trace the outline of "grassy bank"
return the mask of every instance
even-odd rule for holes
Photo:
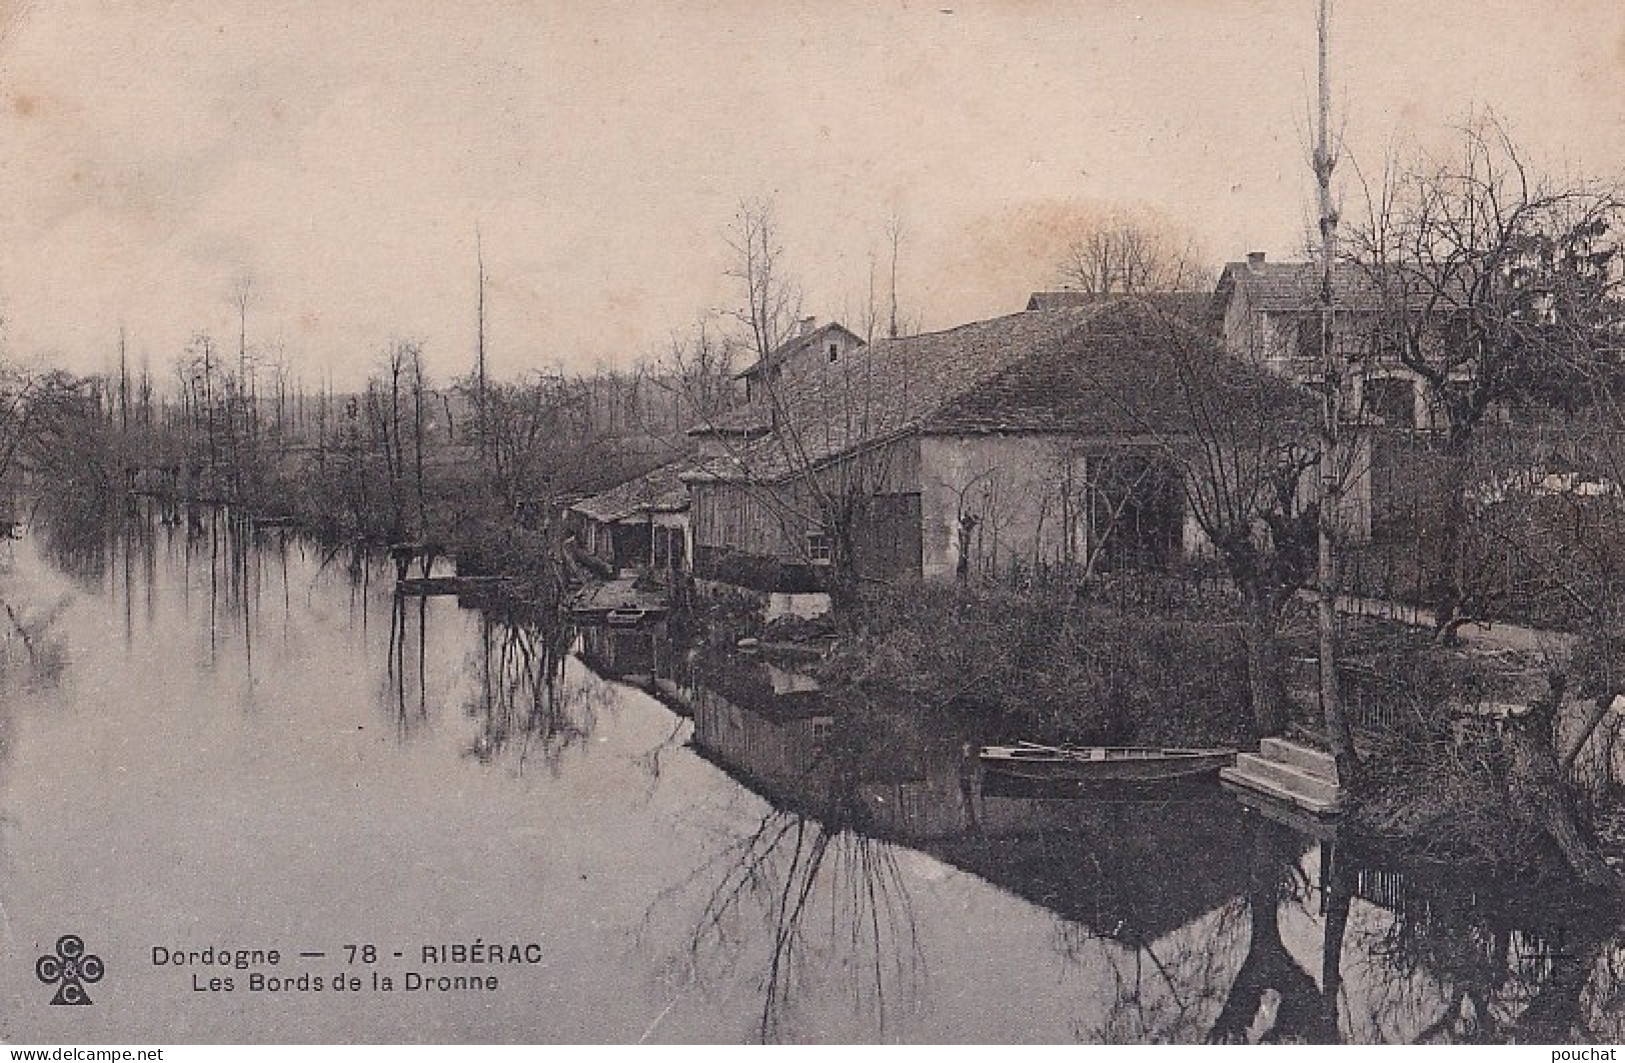
[[[1161,745],[1234,745],[1247,743],[1250,717],[1245,656],[1237,623],[1228,617],[1177,610],[1128,609],[1081,600],[1067,592],[1023,592],[981,587],[916,585],[903,590],[868,591],[840,622],[839,643],[822,668],[826,678],[882,694],[893,693],[945,718],[975,717],[996,734],[1035,741]]]
[[[1532,879],[1564,880],[1563,857],[1522,805],[1528,798],[1516,779],[1520,736],[1554,751],[1562,749],[1584,702],[1566,709],[1569,725],[1543,721],[1529,709],[1550,695],[1548,668],[1552,663],[1531,654],[1481,653],[1441,646],[1425,632],[1391,627],[1356,641],[1348,655],[1381,684],[1359,692],[1369,717],[1382,722],[1361,732],[1362,773],[1349,826],[1412,859],[1515,871]],[[1617,824],[1621,793],[1608,767],[1609,736],[1604,728],[1592,737],[1562,781],[1550,780],[1551,797],[1562,804],[1580,832],[1610,858],[1625,857]]]

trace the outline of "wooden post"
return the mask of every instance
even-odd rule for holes
[[[1357,758],[1338,687],[1336,626],[1339,583],[1337,539],[1343,506],[1342,456],[1342,359],[1334,334],[1334,278],[1338,217],[1331,190],[1331,179],[1336,160],[1329,141],[1329,82],[1327,64],[1329,0],[1320,0],[1318,12],[1318,130],[1313,162],[1318,192],[1321,270],[1320,297],[1321,367],[1323,395],[1319,472],[1319,517],[1317,587],[1319,694],[1322,721],[1336,764],[1339,784],[1349,786],[1357,773]]]

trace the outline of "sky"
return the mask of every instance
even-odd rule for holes
[[[132,360],[165,377],[194,335],[205,330],[234,351],[239,321],[233,295],[246,281],[248,343],[283,359],[306,385],[355,386],[400,338],[421,342],[431,375],[446,381],[473,365],[476,330],[476,231],[485,262],[488,364],[495,375],[633,365],[706,317],[718,328],[739,303],[725,236],[742,200],[772,199],[787,266],[802,285],[806,315],[856,321],[877,262],[884,295],[888,219],[901,221],[898,296],[906,320],[928,330],[1021,309],[1030,290],[1052,286],[1069,230],[1112,208],[1148,212],[1189,230],[1214,266],[1256,249],[1287,258],[1302,248],[1313,195],[1307,160],[1314,86],[1315,0],[713,0],[382,3],[375,0],[135,0],[0,0],[0,303],[7,356],[89,372],[115,366],[121,328]],[[1448,150],[1450,132],[1473,109],[1493,109],[1542,169],[1609,176],[1625,172],[1625,5],[1615,0],[1343,0],[1333,9],[1331,67],[1346,214],[1358,208],[1357,168],[1374,171],[1394,146]]]

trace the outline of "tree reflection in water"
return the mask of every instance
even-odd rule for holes
[[[952,861],[1051,910],[1056,916],[1055,948],[1070,970],[1080,972],[1101,1014],[1072,1024],[1073,1037],[1088,1043],[1258,1042],[1333,1038],[1336,1022],[1322,1021],[1322,1002],[1315,980],[1292,961],[1281,938],[1281,909],[1305,906],[1313,891],[1301,863],[1312,842],[1287,828],[1247,811],[1210,781],[1186,794],[1106,792],[1064,800],[1012,800],[990,789],[990,780],[983,782],[984,834],[956,842],[948,849]]]
[[[1384,911],[1354,938],[1356,954],[1365,956],[1363,976],[1369,987],[1365,1020],[1370,1037],[1426,1043],[1533,1043],[1618,1042],[1625,1033],[1625,959],[1618,912],[1549,894],[1532,896],[1526,884],[1497,882],[1485,875],[1457,873],[1457,869],[1395,871],[1370,868],[1357,873],[1357,893]]]
[[[862,788],[868,780],[894,781],[897,746],[885,723],[858,711],[831,716],[815,686],[771,666],[746,664],[696,680],[696,748],[772,804],[751,829],[731,837],[686,879],[661,893],[645,920],[671,907],[698,904],[698,913],[683,956],[676,961],[686,982],[701,982],[750,963],[762,999],[756,1033],[762,1041],[778,1040],[792,1029],[803,987],[825,982],[834,970],[848,980],[854,1013],[872,1024],[874,1040],[886,1040],[898,1009],[918,1002],[924,968],[912,900],[898,857]]]
[[[1113,1002],[1099,1027],[1078,1030],[1081,1040],[1112,1042],[1205,1040],[1222,1043],[1295,1042],[1541,1043],[1614,1042],[1625,1033],[1625,950],[1618,941],[1617,915],[1514,899],[1505,887],[1445,871],[1437,875],[1380,868],[1359,850],[1329,838],[1321,841],[1318,877],[1304,873],[1304,836],[1263,817],[1251,818],[1245,893],[1182,929],[1151,940],[1130,927],[1113,935],[1087,931],[1073,921],[1062,936],[1063,955],[1101,957],[1112,974]],[[1287,947],[1282,927],[1289,917],[1318,935],[1320,967],[1318,979]]]
[[[530,615],[520,609],[500,615],[494,610],[482,610],[479,622],[479,639],[471,665],[478,678],[463,710],[478,723],[479,728],[466,753],[485,764],[510,751],[522,767],[533,753],[539,752],[544,762],[556,768],[562,751],[585,742],[591,735],[601,705],[584,690],[565,687],[564,666],[570,644],[570,630],[554,617]]]
[[[925,962],[910,885],[908,847],[1054,913],[1054,949],[1085,979],[1090,1015],[1072,1028],[1085,1041],[1616,1042],[1625,1038],[1625,954],[1618,911],[1563,905],[1520,884],[1495,883],[1459,869],[1393,871],[1378,855],[1324,840],[1316,876],[1311,838],[1220,800],[1138,811],[1081,801],[1005,806],[967,785],[928,740],[870,706],[819,707],[793,677],[770,675],[755,682],[765,706],[741,683],[694,710],[715,715],[741,738],[703,751],[771,806],[737,821],[692,877],[655,901],[664,919],[683,909],[678,963],[683,977],[702,986],[732,970],[746,973],[761,991],[753,1024],[764,1041],[817,1033],[826,996],[809,991],[835,971],[876,1040],[896,1036],[902,1015],[925,996]],[[292,533],[260,533],[205,509],[172,526],[138,509],[102,525],[41,525],[17,551],[39,549],[75,580],[109,594],[122,612],[125,641],[138,640],[154,609],[155,568],[166,550],[181,572],[187,633],[247,657],[276,635],[271,616],[281,602],[284,634],[302,576],[289,586],[290,551],[317,550]],[[591,738],[614,693],[610,685],[566,682],[567,627],[531,615],[458,614],[473,635],[461,705],[470,720],[467,756],[524,765],[539,751],[550,766]],[[344,547],[323,562],[351,586],[352,620],[364,632],[372,609],[392,600],[386,693],[389,712],[407,728],[434,712],[432,630],[451,615],[440,603],[390,596],[382,560]],[[0,582],[5,683],[52,681],[52,624],[65,603],[49,594]],[[676,717],[636,764],[654,792],[690,725]],[[0,755],[5,751],[9,718],[0,713]],[[385,639],[376,629],[366,640],[375,653]]]
[[[889,1010],[900,996],[905,1002],[915,1000],[923,968],[911,898],[891,845],[840,823],[846,812],[836,806],[827,822],[798,811],[774,809],[764,814],[754,831],[731,842],[696,873],[695,879],[720,875],[707,896],[689,943],[689,977],[696,980],[712,969],[731,969],[730,953],[743,953],[752,940],[748,927],[756,923],[767,930],[767,950],[758,982],[762,998],[757,1034],[764,1041],[776,1041],[793,1014],[797,992],[805,980],[837,968],[850,973],[853,1008],[875,1021],[876,1040],[886,1040]],[[664,893],[660,903],[668,903],[681,888]]]
[[[1342,928],[1346,922],[1347,900],[1339,900],[1324,877],[1329,872],[1335,875],[1336,858],[1322,861],[1323,883],[1331,915],[1341,907],[1342,917],[1327,918],[1322,985],[1291,956],[1282,938],[1280,920],[1282,905],[1294,905],[1306,910],[1312,886],[1300,863],[1304,845],[1302,837],[1263,816],[1254,816],[1246,902],[1250,924],[1246,953],[1207,1039],[1211,1042],[1244,1043],[1252,1041],[1334,1043],[1340,1040],[1337,1012]]]
[[[1111,982],[1106,990],[1107,1012],[1097,1027],[1073,1022],[1073,1038],[1087,1043],[1189,1043],[1203,1040],[1226,988],[1246,932],[1246,903],[1237,897],[1187,928],[1153,943],[1136,934],[1114,937],[1096,932],[1082,924],[1062,918],[1057,923],[1057,949],[1067,962],[1090,970],[1105,970]]]

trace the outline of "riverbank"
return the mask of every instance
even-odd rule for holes
[[[973,719],[991,739],[1084,744],[1256,748],[1240,617],[1214,604],[1142,608],[1054,593],[949,585],[867,594],[838,622],[834,647],[814,668],[826,683],[909,704],[948,727]],[[1366,619],[1350,625],[1344,698],[1359,721],[1362,776],[1347,800],[1346,830],[1371,838],[1405,859],[1450,861],[1558,883],[1572,873],[1539,822],[1516,806],[1523,781],[1515,770],[1517,706],[1538,699],[1546,677],[1539,655],[1493,646],[1441,647],[1423,631],[1382,619]],[[1620,783],[1605,755],[1586,778],[1553,792],[1609,866],[1625,868],[1625,828],[1618,814]],[[1312,738],[1318,729],[1312,688],[1299,684],[1292,699],[1293,733]]]
[[[919,725],[947,734],[971,730],[988,741],[1196,747],[1256,747],[1242,619],[1222,596],[1183,598],[1176,594],[1116,594],[1093,587],[1087,596],[1070,589],[918,584],[901,589],[867,589],[835,620],[760,626],[743,603],[716,599],[671,619],[678,638],[732,649],[742,635],[818,648],[818,658],[799,664],[829,686],[901,707]],[[1399,640],[1367,661],[1368,672],[1387,678],[1395,704],[1371,715],[1394,725],[1387,740],[1363,742],[1365,776],[1349,802],[1351,827],[1418,856],[1530,869],[1537,874],[1558,863],[1509,803],[1509,748],[1495,734],[1461,737],[1450,706],[1467,693],[1490,705],[1526,696],[1494,687],[1490,670],[1455,650]],[[477,505],[473,482],[446,480],[423,502],[445,532],[434,545],[465,574],[507,577],[486,593],[493,608],[508,615],[557,615],[568,579],[561,523],[548,511],[506,513],[488,498]],[[327,505],[316,477],[276,506],[278,522],[332,543],[377,550],[391,545],[378,529],[344,520],[344,508]],[[1608,788],[1575,812],[1587,833],[1597,833],[1613,790]],[[1314,731],[1313,699],[1299,689],[1292,705],[1298,730]],[[1605,856],[1622,856],[1616,831]]]
[[[224,1013],[146,963],[96,1002],[110,1028],[133,1040],[162,1031],[207,1041],[251,1013],[259,1039],[437,1037],[451,1031],[507,1031],[517,1040],[637,1039],[663,1011],[671,1039],[1209,1041],[1230,1035],[1224,1016],[1256,1011],[1257,984],[1239,971],[1317,972],[1314,956],[1343,957],[1339,1034],[1349,1040],[1414,1040],[1465,984],[1504,1014],[1554,987],[1542,969],[1494,966],[1497,945],[1562,947],[1583,973],[1592,950],[1617,947],[1617,912],[1526,906],[1510,880],[1395,871],[1386,851],[1350,847],[1252,813],[1215,783],[1194,797],[1037,799],[974,785],[962,746],[984,732],[944,727],[934,705],[882,698],[878,686],[835,689],[833,714],[797,711],[799,684],[758,690],[713,683],[693,721],[667,711],[632,685],[606,681],[565,650],[569,637],[438,599],[404,601],[392,595],[390,559],[372,554],[352,568],[284,528],[235,540],[225,518],[199,535],[149,519],[128,521],[101,539],[101,567],[68,573],[49,568],[29,534],[8,584],[21,614],[44,615],[70,586],[75,592],[56,620],[66,681],[14,675],[0,732],[9,753],[0,785],[9,813],[7,893],[20,944],[5,966],[26,979],[65,894],[129,918],[98,923],[92,947],[116,956],[235,940],[293,951],[370,926],[387,956],[469,932],[544,945],[552,966],[514,971],[495,995],[378,1000],[278,997],[276,1008]],[[58,1017],[21,991],[0,1024],[45,1036]],[[1309,975],[1282,980],[1286,1015],[1301,1016],[1316,999]],[[1608,973],[1574,979],[1607,1030]],[[637,643],[654,630],[603,628],[601,635]],[[120,850],[121,875],[97,877],[111,847]],[[1027,622],[1029,655],[1046,646],[1038,622]],[[1353,894],[1346,921],[1322,914]],[[670,1008],[673,988],[693,987],[694,999]],[[965,624],[995,622],[966,606]]]

